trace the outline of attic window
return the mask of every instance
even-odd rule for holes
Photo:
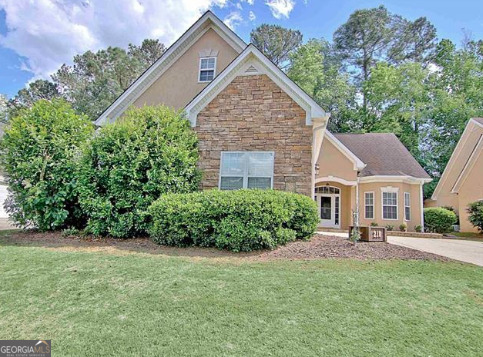
[[[216,62],[216,57],[206,57],[204,58],[200,58],[199,75],[199,82],[209,82],[213,80],[215,76]]]

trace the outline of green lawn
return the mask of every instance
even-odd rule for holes
[[[0,339],[52,339],[53,356],[133,355],[142,356],[216,356],[220,355],[335,356],[429,356],[480,355],[483,350],[483,268],[456,263],[409,261],[364,261],[346,260],[243,262],[235,259],[225,259],[169,257],[144,253],[76,251],[41,247],[0,244]]]

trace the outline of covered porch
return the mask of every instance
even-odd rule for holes
[[[320,218],[319,227],[324,228],[340,229],[347,230],[352,223],[352,215],[356,205],[356,190],[357,182],[348,181],[334,177],[320,178],[316,179],[314,194],[314,199],[317,205],[319,218]]]

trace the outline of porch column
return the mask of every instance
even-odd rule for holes
[[[311,178],[311,196],[313,197],[315,186],[316,175],[315,170],[315,166],[317,162],[320,152],[325,132],[326,125],[328,120],[329,116],[321,118],[312,118],[313,126],[312,153],[311,168],[312,177]]]

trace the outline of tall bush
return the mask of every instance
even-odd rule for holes
[[[80,152],[80,148],[93,134],[93,126],[86,116],[77,115],[67,102],[60,100],[47,101],[39,100],[31,108],[20,111],[16,117],[11,118],[5,129],[4,135],[0,142],[0,159],[6,174],[9,187],[9,195],[5,207],[11,218],[18,226],[32,226],[42,230],[52,230],[68,226],[77,226],[82,225],[83,221],[76,194],[76,169]]]
[[[147,224],[145,211],[152,202],[162,194],[173,192],[178,193],[189,192],[199,189],[200,173],[196,167],[198,159],[197,139],[188,122],[180,113],[166,107],[154,107],[132,108],[117,122],[101,128],[84,153],[80,173],[80,186],[79,190],[81,206],[88,217],[86,231],[95,235],[109,235],[115,237],[129,237],[146,234]]]
[[[247,251],[266,248],[274,248],[278,245],[297,239],[308,239],[314,232],[317,226],[318,220],[317,208],[314,201],[308,197],[292,193],[268,190],[249,190],[227,191],[211,190],[188,194],[171,194],[165,195],[151,205],[149,212],[152,222],[149,232],[153,240],[160,244],[180,246],[210,246],[235,251]]]
[[[439,207],[434,207],[430,208],[424,208],[424,222],[425,226],[430,232],[443,233],[448,232],[452,230],[452,225],[456,224],[457,220],[457,217],[455,213],[447,209]]]
[[[483,233],[483,200],[479,200],[481,201],[474,202],[469,204],[467,210],[469,214],[469,222],[481,232]]]

